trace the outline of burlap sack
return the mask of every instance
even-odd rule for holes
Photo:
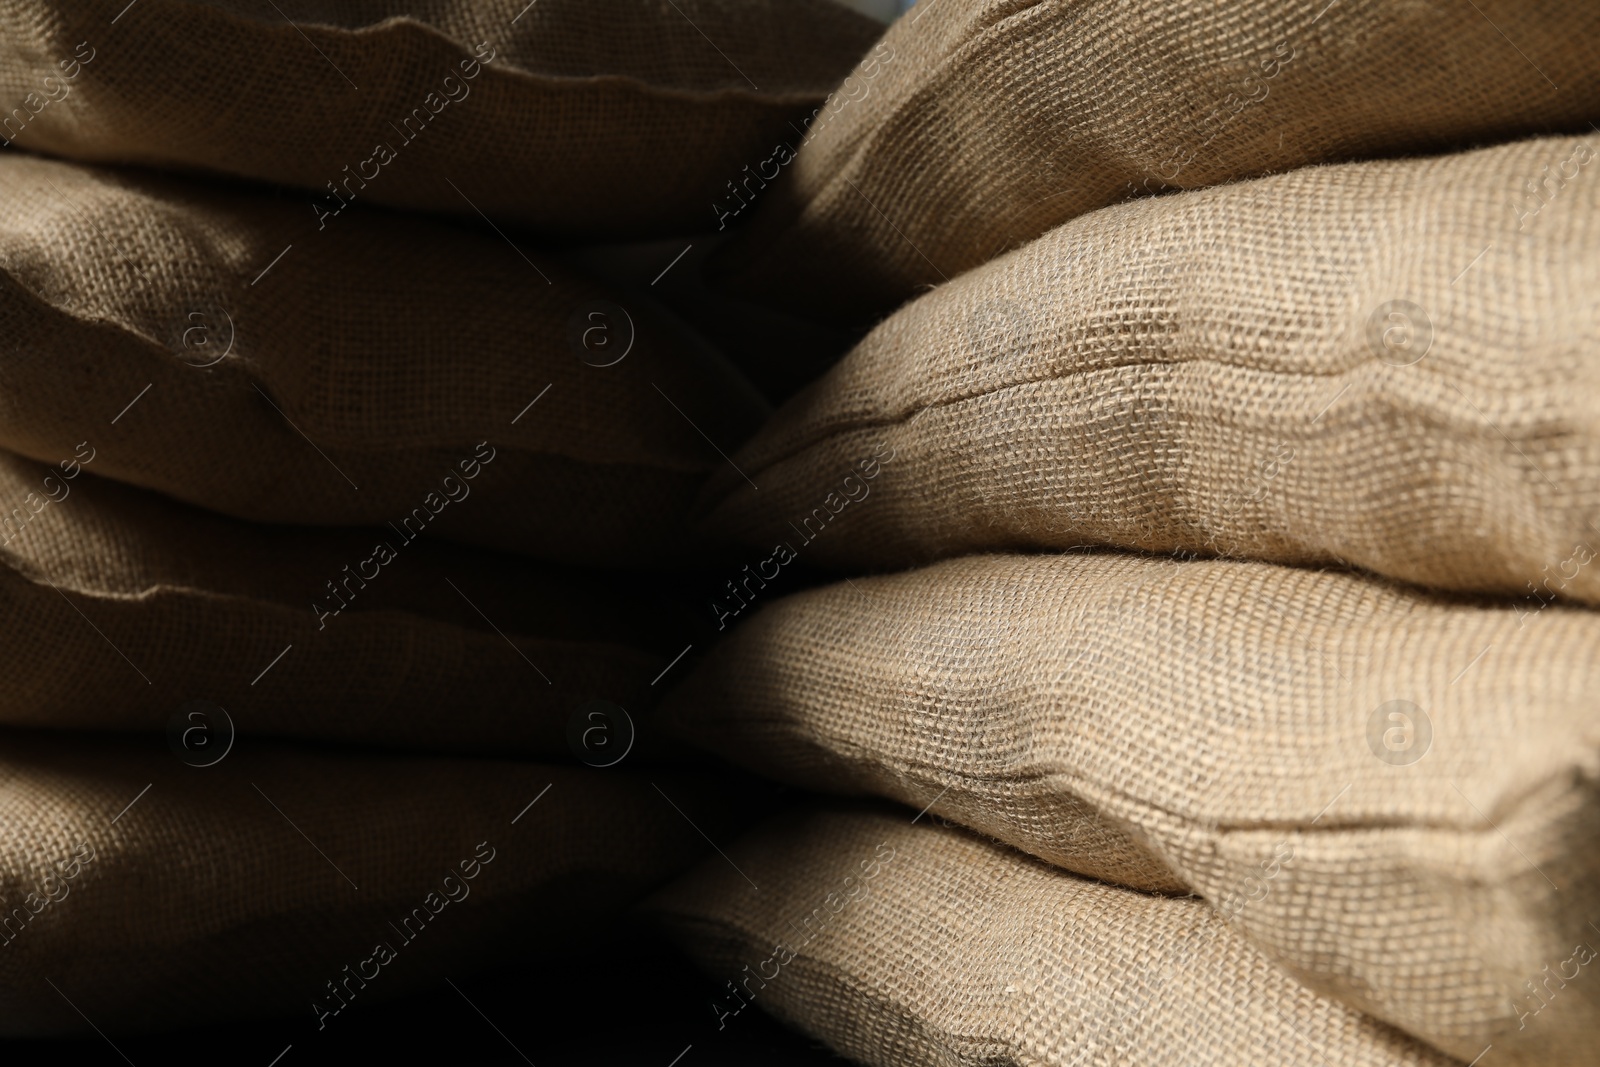
[[[540,252],[417,219],[353,210],[322,234],[304,223],[295,205],[266,195],[20,157],[0,160],[0,322],[9,350],[0,360],[0,445],[53,464],[87,438],[98,451],[95,471],[247,519],[315,524],[410,523],[434,535],[586,563],[633,567],[683,552],[683,516],[710,467],[759,424],[766,406],[743,379],[654,308],[609,292]]]
[[[1042,557],[972,557],[897,576],[856,581],[783,598],[741,624],[670,699],[663,714],[694,740],[762,773],[819,790],[878,793],[955,820],[1084,875],[1148,890],[1194,889],[1308,986],[1392,1022],[1468,1061],[1492,1043],[1498,1064],[1587,1063],[1600,1015],[1600,986],[1582,957],[1600,946],[1600,860],[1593,845],[1600,830],[1600,726],[1592,706],[1600,681],[1600,615],[1582,608],[1494,606],[1422,594],[1361,577],[1231,561],[1177,561],[1100,553]]]
[[[1095,1065],[1158,1064],[1168,1067],[1259,1064],[1402,1065],[1446,1067],[1450,1060],[1380,1023],[1301,987],[1197,900],[1156,897],[1063,874],[997,845],[896,812],[820,809],[778,818],[727,849],[736,871],[719,856],[669,887],[646,904],[725,990],[711,1009],[724,1029],[741,1025],[737,1016],[751,1003],[771,1012],[854,1060],[877,1067],[935,1064]]]
[[[242,746],[222,762],[199,771],[143,744],[7,733],[0,746],[0,1034],[92,1034],[85,1016],[103,1031],[145,1030],[272,1014],[304,1017],[308,1034],[341,1025],[343,1008],[389,998],[510,953],[599,943],[617,931],[622,910],[709,847],[685,815],[714,835],[727,829],[727,796],[703,780],[674,775],[649,781],[612,772],[502,762],[336,755],[265,745]]]
[[[1344,0],[1285,5],[1275,0],[1092,0],[941,0],[920,5],[892,27],[879,47],[893,58],[876,77],[848,80],[807,127],[788,180],[755,206],[757,224],[729,282],[740,290],[823,316],[866,324],[898,303],[1088,211],[1165,189],[1191,189],[1321,162],[1454,148],[1534,133],[1580,131],[1600,116],[1600,9],[1591,3]]]
[[[1518,595],[1534,606],[1555,594],[1600,604],[1600,398],[1600,135],[1588,140],[1538,140],[1448,157],[1318,168],[1226,187],[1137,201],[1091,214],[914,302],[881,325],[826,377],[794,399],[733,459],[760,491],[730,469],[708,491],[713,527],[765,548],[814,515],[828,528],[802,550],[811,561],[842,566],[894,566],[973,551],[1102,543],[1311,563],[1347,562],[1413,582]],[[857,459],[878,451],[893,456],[865,501],[842,508],[836,489]],[[1524,190],[1528,181],[1544,181],[1542,202]]]
[[[498,219],[588,237],[706,229],[715,220],[710,206],[836,86],[882,31],[882,25],[825,0],[537,0],[137,0],[91,0],[65,5],[33,0],[4,0],[0,10],[0,144],[94,162],[130,162],[201,169],[302,187],[287,199],[306,220],[349,199]]]
[[[655,679],[684,645],[691,621],[669,582],[642,589],[636,577],[531,565],[512,557],[410,541],[389,527],[329,532],[250,526],[93,476],[101,460],[90,447],[52,468],[0,453],[0,611],[11,621],[0,649],[0,724],[160,733],[191,699],[220,704],[240,733],[296,736],[423,748],[578,757],[600,754],[570,745],[570,722],[594,699],[618,704],[632,716],[648,713]]]

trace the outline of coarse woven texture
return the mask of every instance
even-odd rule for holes
[[[839,567],[895,567],[981,550],[1067,548],[1089,542],[1313,564],[1345,561],[1388,576],[1444,588],[1600,601],[1600,568],[1572,565],[1600,541],[1600,140],[1542,139],[1445,157],[1312,168],[1246,183],[1131,202],[1090,214],[911,303],[872,332],[842,363],[787,404],[734,458],[759,493],[731,471],[715,474],[704,503],[712,530],[764,548],[812,515],[830,528],[804,551],[812,562]],[[898,455],[863,501],[831,523],[839,472],[876,444]],[[1528,181],[1546,182],[1541,200],[1526,191]]]
[[[279,0],[271,4],[245,0],[93,0],[65,5],[35,0],[4,0],[0,19],[0,143],[82,160],[187,167],[303,187],[335,204],[331,193],[390,205],[494,218],[564,234],[631,236],[706,228],[713,200],[746,163],[757,162],[806,110],[819,104],[882,32],[882,25],[825,0]],[[295,208],[312,218],[309,194]]]
[[[369,1005],[516,952],[554,950],[595,934],[638,898],[691,863],[707,845],[650,783],[627,775],[502,762],[339,755],[244,743],[219,765],[198,771],[147,745],[9,733],[0,739],[0,891],[6,911],[0,931],[0,1035],[92,1034],[85,1015],[102,1031],[152,1030],[274,1014],[314,1018],[346,1001]],[[676,774],[656,778],[664,791],[710,833],[726,827],[715,786]],[[394,954],[374,972],[375,945]]]
[[[896,812],[822,808],[781,816],[735,843],[728,855],[760,892],[717,857],[645,903],[713,978],[729,980],[717,1012],[724,1027],[748,1000],[829,1044],[837,1053],[874,1067],[1011,1065],[1217,1067],[1246,1064],[1405,1065],[1444,1067],[1453,1061],[1388,1027],[1299,986],[1197,899],[1157,897],[1068,875],[997,845]]]
[[[1496,606],[1420,593],[1359,576],[1232,561],[1160,559],[1100,552],[1046,557],[971,557],[892,577],[858,580],[777,600],[734,631],[669,699],[662,717],[693,740],[757,771],[816,790],[878,793],[971,827],[1075,872],[1148,890],[1193,889],[1307,986],[1392,1022],[1468,1061],[1492,1042],[1496,1063],[1588,1064],[1600,1015],[1600,987],[1583,957],[1600,945],[1600,872],[1600,723],[1594,714],[1600,615],[1584,608]],[[1531,989],[1559,971],[1549,994]]]
[[[100,464],[91,447],[51,468],[0,452],[0,610],[15,623],[0,646],[0,725],[159,733],[188,700],[219,703],[245,732],[415,748],[569,757],[567,722],[590,701],[603,698],[636,714],[646,711],[651,681],[678,650],[687,622],[666,591],[641,590],[631,577],[535,565],[516,557],[407,540],[390,527],[330,531],[255,526],[218,516],[88,474]]]
[[[1138,194],[1202,187],[1315,163],[1457,148],[1531,134],[1581,131],[1600,116],[1600,6],[1567,0],[1408,0],[1324,0],[1286,5],[1276,0],[1089,0],[943,0],[921,4],[889,29],[881,47],[896,56],[880,76],[830,100],[809,130],[788,177],[764,193],[742,253],[731,257],[731,287],[833,319],[866,324],[924,287],[940,283],[1080,215]]]
[[[718,454],[754,431],[768,409],[746,381],[659,310],[616,294],[536,251],[538,266],[496,234],[478,235],[417,218],[355,208],[319,232],[295,205],[265,194],[217,189],[193,182],[13,156],[0,161],[0,324],[9,344],[0,361],[0,446],[54,464],[87,437],[98,451],[95,471],[244,519],[309,524],[397,523],[410,516],[437,536],[579,563],[640,566],[685,555],[686,513]],[[469,485],[462,476],[485,440],[494,458]]]

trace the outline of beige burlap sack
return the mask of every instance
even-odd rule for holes
[[[791,401],[734,459],[760,492],[730,469],[708,491],[712,527],[764,548],[815,516],[803,553],[815,563],[893,567],[978,550],[1069,547],[1089,542],[1249,557],[1301,564],[1345,561],[1415,583],[1516,594],[1533,606],[1557,594],[1600,604],[1600,356],[1600,138],[1536,140],[1448,157],[1315,168],[1231,186],[1136,201],[1087,215],[911,304],[883,323],[828,375]],[[880,451],[892,457],[864,500],[844,507],[836,490],[858,458]],[[1542,182],[1542,202],[1524,191],[1528,181]]]
[[[670,699],[663,715],[690,738],[760,772],[818,790],[877,793],[955,820],[1070,870],[1146,890],[1193,889],[1308,986],[1387,1020],[1469,1061],[1492,1043],[1497,1064],[1587,1064],[1600,1017],[1600,978],[1588,964],[1599,945],[1600,721],[1593,712],[1600,681],[1600,614],[1570,606],[1531,610],[1431,596],[1362,577],[1234,561],[1186,561],[1094,553],[1035,557],[971,557],[892,577],[865,579],[787,597],[744,621]]]
[[[160,733],[191,699],[220,704],[241,734],[293,736],[432,749],[602,758],[586,746],[573,747],[568,730],[592,700],[608,700],[633,716],[648,712],[653,680],[681,649],[693,619],[674,605],[670,583],[644,590],[635,576],[531,565],[517,558],[408,540],[391,527],[336,531],[251,526],[96,477],[100,456],[88,445],[51,468],[0,453],[0,610],[10,622],[0,650],[0,724]]]
[[[838,84],[882,31],[881,25],[825,0],[377,0],[91,0],[65,5],[35,0],[4,0],[0,10],[0,144],[84,160],[195,168],[302,187],[285,199],[308,220],[352,200],[499,219],[588,238],[704,229],[715,221],[711,206]]]
[[[712,835],[728,832],[727,794],[703,780],[673,774],[650,781],[613,772],[503,762],[340,755],[245,743],[213,768],[193,769],[144,744],[8,733],[0,744],[0,1035],[92,1034],[85,1016],[104,1032],[166,1028],[272,1014],[303,1017],[308,1034],[342,1025],[344,1007],[371,1004],[518,951],[543,951],[605,941],[626,908],[708,848],[686,815]]]
[[[311,524],[403,523],[439,536],[585,563],[634,567],[683,553],[683,517],[711,466],[758,425],[766,406],[742,378],[653,307],[617,295],[537,251],[419,219],[355,209],[319,234],[282,198],[11,155],[0,162],[0,322],[8,347],[0,362],[0,445],[53,464],[87,438],[98,451],[95,471],[242,518]]]
[[[923,288],[949,279],[1090,210],[1164,189],[1191,189],[1316,163],[1460,147],[1535,133],[1579,131],[1600,117],[1600,7],[1570,0],[1410,0],[1320,0],[1286,5],[1276,0],[1091,0],[941,0],[919,6],[891,28],[878,49],[893,60],[848,79],[808,127],[788,179],[755,205],[758,222],[730,285],[818,315],[866,324]]]
[[[646,903],[713,979],[727,982],[711,1009],[724,1029],[742,1025],[737,1016],[752,1004],[771,1012],[852,1059],[876,1067],[1001,1064],[1023,1067],[1152,1064],[1174,1067],[1297,1064],[1448,1067],[1449,1059],[1372,1019],[1299,986],[1198,900],[1157,897],[1068,875],[1006,849],[902,813],[826,808],[781,816],[728,848],[729,863],[718,856]]]

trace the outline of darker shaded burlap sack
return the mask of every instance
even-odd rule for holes
[[[621,774],[503,762],[337,755],[245,743],[216,766],[196,770],[143,743],[7,733],[0,740],[0,1035],[81,1034],[93,1037],[85,1016],[103,1031],[147,1030],[271,1014],[300,1015],[310,1031],[340,1026],[342,1005],[372,1004],[515,952],[555,950],[608,936],[626,906],[701,855],[707,846],[684,813],[712,834],[728,830],[726,795],[699,779],[676,775],[649,781]]]
[[[11,621],[0,649],[0,724],[159,733],[190,699],[220,703],[242,733],[311,737],[380,745],[569,756],[568,724],[591,700],[606,699],[636,714],[646,709],[651,682],[680,650],[691,621],[674,605],[669,582],[644,590],[633,576],[532,565],[520,558],[411,541],[394,528],[319,531],[245,524],[93,476],[101,459],[89,445],[52,468],[0,453],[0,612]]]
[[[1493,1043],[1495,1063],[1585,1065],[1600,1018],[1600,977],[1592,966],[1600,918],[1600,722],[1593,710],[1600,679],[1600,615],[1584,608],[1496,606],[1420,593],[1362,577],[1234,561],[1184,561],[1094,552],[1046,557],[973,557],[891,577],[858,580],[785,598],[744,621],[669,700],[664,717],[693,740],[763,773],[817,790],[878,793],[965,824],[1078,873],[1147,890],[1194,890],[1308,986],[1387,1020],[1468,1061]]]
[[[1434,587],[1514,593],[1536,604],[1556,594],[1600,604],[1600,360],[1600,140],[1538,140],[1446,157],[1313,168],[1241,184],[1131,202],[1090,214],[913,302],[879,326],[837,368],[787,404],[734,459],[760,492],[731,470],[718,473],[708,494],[711,527],[759,548],[825,526],[801,552],[825,565],[891,567],[980,550],[1070,547],[1090,542],[1306,563],[1345,562]],[[893,456],[863,502],[863,485],[839,488],[854,463],[878,450]]]
[[[882,32],[882,26],[825,0],[364,0],[137,0],[91,0],[64,5],[34,0],[5,0],[0,10],[0,144],[90,161],[189,167],[303,187],[287,201],[306,219],[351,200],[495,218],[586,238],[704,229],[713,221],[712,202],[836,85]]]
[[[683,517],[712,464],[760,423],[766,406],[742,378],[656,310],[616,295],[534,250],[538,266],[504,239],[385,212],[353,211],[318,233],[291,203],[267,195],[21,157],[0,160],[0,323],[8,348],[0,360],[0,445],[52,464],[87,438],[98,452],[95,471],[242,518],[310,524],[409,523],[440,536],[583,563],[633,567],[683,554]]]
[[[824,808],[780,817],[745,836],[720,857],[668,887],[646,904],[714,979],[727,978],[724,994],[711,1008],[724,1028],[740,1025],[737,1015],[752,1002],[870,1067],[998,1064],[1120,1067],[1129,1063],[1185,1067],[1316,1063],[1332,1067],[1447,1067],[1448,1059],[1382,1024],[1299,986],[1198,900],[1157,897],[1068,875],[1006,849],[905,813]]]
[[[1168,189],[1191,189],[1316,163],[1459,147],[1529,134],[1583,130],[1600,115],[1600,6],[1572,1],[1328,0],[1288,5],[1272,0],[1173,3],[1168,0],[942,0],[920,6],[892,27],[878,49],[889,61],[855,72],[814,119],[785,180],[754,195],[758,223],[729,283],[749,293],[835,319],[867,323],[923,288],[951,278],[1072,218],[1123,199]]]

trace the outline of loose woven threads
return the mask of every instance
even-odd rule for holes
[[[544,254],[432,221],[354,207],[319,233],[310,214],[274,196],[174,179],[8,155],[0,167],[8,192],[0,212],[0,322],[10,342],[0,362],[0,445],[52,464],[88,437],[99,451],[94,471],[238,517],[271,522],[425,526],[432,535],[573,562],[632,567],[686,556],[684,514],[713,463],[757,426],[767,408],[738,374],[650,307],[638,305]]]
[[[189,768],[145,743],[10,733],[0,760],[0,888],[11,922],[0,934],[0,1032],[8,1036],[95,1034],[42,976],[92,1011],[96,1026],[114,1033],[276,1015],[337,1028],[339,1003],[367,1005],[418,989],[515,951],[551,951],[597,935],[637,898],[690,864],[705,849],[704,838],[645,781],[624,774],[488,760],[422,759],[307,751],[255,741],[212,769]],[[725,795],[703,780],[672,774],[655,781],[709,833],[725,832]],[[23,920],[14,913],[38,886],[59,896],[67,895]],[[398,968],[364,966],[381,942],[404,961]]]
[[[771,516],[801,510],[823,491],[826,474],[870,446],[894,447],[899,459],[813,555],[837,567],[894,567],[978,550],[1055,549],[1097,543],[1308,564],[1353,564],[1413,583],[1518,596],[1531,609],[1558,596],[1600,603],[1600,362],[1600,312],[1592,296],[1600,282],[1600,141],[1559,137],[1434,158],[1313,168],[1218,188],[1147,199],[1094,212],[909,304],[872,332],[838,367],[784,407],[735,458],[761,491],[722,471],[706,499],[710,527],[762,546],[782,527]]]
[[[1491,1042],[1508,1063],[1580,1063],[1600,1009],[1600,982],[1566,980],[1558,1002],[1528,1021],[1546,1000],[1525,986],[1600,938],[1587,924],[1600,909],[1600,868],[1588,843],[1600,822],[1600,737],[1592,713],[1600,614],[1571,606],[1529,615],[1509,606],[1442,598],[1355,576],[1230,561],[1177,561],[1095,552],[1069,556],[973,557],[891,577],[860,579],[778,600],[741,625],[673,695],[666,714],[693,739],[748,767],[810,789],[878,793],[959,822],[1078,873],[1151,891],[1193,890],[1311,987],[1389,1020],[1469,1061]]]
[[[22,621],[0,649],[0,724],[77,730],[158,731],[188,699],[219,702],[249,733],[454,751],[566,755],[568,717],[584,702],[599,698],[631,706],[679,644],[687,611],[643,590],[635,577],[581,572],[427,541],[389,528],[318,531],[246,524],[95,476],[100,459],[92,445],[50,467],[0,452],[0,603]]]
[[[758,893],[722,860],[702,866],[646,904],[711,976],[728,981],[712,1008],[729,1028],[728,1012],[747,1002],[772,1012],[850,1058],[878,1067],[934,1063],[1011,1063],[1086,1067],[1148,1062],[1193,1067],[1229,1064],[1322,1062],[1339,1067],[1446,1067],[1450,1059],[1293,981],[1197,900],[1151,896],[1071,876],[964,833],[873,810],[802,811],[761,827],[727,850],[734,864],[761,888]]]
[[[569,235],[628,238],[706,228],[714,201],[804,113],[819,104],[882,32],[881,25],[825,0],[691,0],[643,5],[627,0],[471,0],[253,4],[183,0],[94,0],[65,9],[37,0],[8,0],[0,8],[0,138],[16,147],[93,162],[131,162],[197,169],[301,187],[297,208],[309,220],[320,197],[330,211],[340,197],[520,224]]]
[[[1133,196],[1206,186],[1315,163],[1443,150],[1536,133],[1584,130],[1600,111],[1600,10],[1564,2],[1463,4],[1445,0],[1395,4],[1374,0],[1285,4],[1264,0],[1226,2],[943,0],[908,13],[889,30],[881,46],[896,55],[864,97],[839,110],[794,160],[792,187],[764,207],[744,249],[730,259],[728,283],[737,290],[818,315],[866,325],[929,285],[940,284],[1077,216]]]

